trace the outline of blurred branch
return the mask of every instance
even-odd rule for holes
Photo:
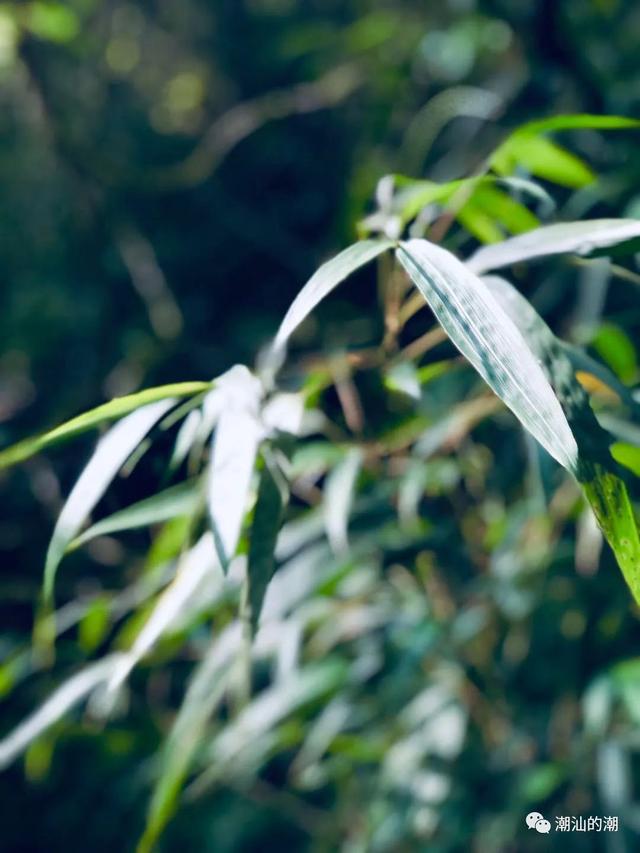
[[[276,90],[236,105],[215,120],[198,145],[184,160],[172,166],[151,173],[149,179],[154,186],[161,189],[190,188],[206,180],[216,169],[232,148],[268,122],[294,115],[311,113],[334,106],[344,100],[363,83],[363,74],[353,65],[343,65],[331,71],[317,81],[299,84],[289,89]]]
[[[148,314],[150,324],[159,339],[168,340],[176,338],[182,330],[183,320],[181,312],[169,287],[165,276],[159,265],[155,251],[150,242],[136,229],[130,225],[117,231],[115,235],[115,242],[122,260],[129,274],[132,285],[144,303]]]

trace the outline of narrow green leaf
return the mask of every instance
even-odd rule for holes
[[[483,210],[472,198],[457,211],[456,218],[461,225],[474,237],[479,241],[486,244],[500,243],[504,237],[502,229],[496,223],[493,217]]]
[[[510,283],[496,276],[488,276],[483,281],[526,337],[544,369],[561,403],[579,448],[578,468],[572,471],[580,482],[601,529],[612,549],[625,579],[636,601],[640,604],[640,537],[637,523],[624,481],[615,473],[615,464],[609,451],[610,437],[598,422],[590,405],[588,395],[576,378],[574,369],[563,345],[530,304]]]
[[[507,176],[488,175],[452,181],[441,184],[425,180],[416,181],[396,174],[393,178],[399,189],[392,199],[391,213],[398,216],[402,226],[406,225],[430,204],[439,204],[444,206],[459,199],[462,205],[471,202],[483,209],[485,216],[492,212],[511,231],[517,232],[518,228],[513,227],[517,221],[524,231],[525,217],[529,228],[537,227],[539,223],[536,217],[522,205],[500,190],[498,186],[504,186],[517,192],[527,194],[543,204],[547,210],[553,210],[555,205],[548,193],[533,181]]]
[[[179,794],[195,754],[203,739],[207,723],[216,708],[223,699],[232,665],[241,644],[240,624],[234,623],[227,628],[212,644],[206,654],[193,673],[187,691],[164,748],[161,773],[154,790],[144,834],[137,848],[137,853],[150,853],[162,831],[175,810]]]
[[[342,554],[348,550],[348,524],[358,476],[363,462],[363,454],[361,448],[354,447],[349,449],[346,455],[334,468],[327,477],[324,492],[324,513],[326,533],[332,548],[336,554]]]
[[[284,509],[289,497],[288,488],[284,478],[277,468],[274,461],[265,458],[265,464],[261,472],[255,510],[250,535],[248,561],[249,603],[253,630],[257,627],[266,590],[275,570],[275,546],[283,519]]]
[[[121,656],[114,654],[105,657],[81,670],[64,683],[46,700],[42,706],[21,723],[0,742],[0,769],[4,769],[34,741],[95,689],[106,682],[113,672]]]
[[[74,538],[123,464],[151,428],[176,402],[170,398],[146,405],[121,420],[100,440],[92,457],[68,497],[57,521],[47,553],[44,580],[44,597],[46,603],[51,601],[57,568],[69,544]]]
[[[585,162],[575,155],[548,139],[526,133],[516,133],[494,153],[491,164],[494,169],[501,174],[509,175],[520,165],[534,176],[569,188],[580,188],[595,181],[595,174]]]
[[[424,240],[412,240],[401,244],[397,252],[398,258],[428,303],[452,341],[520,421],[560,464],[572,471],[576,471],[578,460],[577,446],[559,402],[542,369],[519,330],[482,281],[449,252]]]
[[[600,527],[614,553],[619,566],[636,602],[640,605],[640,536],[632,505],[624,481],[600,464],[593,464],[583,474],[581,481],[583,488]]]
[[[200,497],[198,483],[193,480],[169,488],[125,508],[94,524],[71,542],[67,549],[69,551],[74,550],[96,537],[129,530],[146,527],[178,517],[191,515],[196,511]]]
[[[638,368],[637,356],[635,346],[627,334],[620,328],[611,323],[606,323],[601,325],[595,337],[591,343],[601,357],[615,372],[623,382],[633,382],[637,376]]]
[[[519,127],[516,132],[533,134],[578,129],[585,129],[604,130],[640,128],[640,120],[622,116],[587,114],[568,114],[555,116],[539,120],[534,120]]]
[[[218,385],[226,399],[214,435],[208,489],[208,507],[217,549],[224,569],[236,554],[245,515],[247,511],[251,482],[260,443],[265,436],[266,430],[259,418],[259,410],[262,388],[260,383],[245,367],[237,366],[220,378]]]
[[[468,268],[478,274],[502,267],[541,257],[567,253],[587,255],[596,250],[613,246],[640,237],[640,221],[632,219],[599,219],[576,222],[554,224],[542,227],[493,245],[480,248],[467,261]]]
[[[207,533],[180,559],[175,577],[172,581],[162,592],[128,651],[122,655],[109,680],[104,701],[108,706],[124,681],[135,666],[154,646],[163,635],[181,625],[186,615],[197,609],[205,580],[213,584],[216,594],[222,587],[223,579],[211,533]]]
[[[352,245],[320,267],[298,294],[283,319],[274,341],[273,350],[276,355],[284,350],[291,335],[321,301],[346,278],[358,269],[392,247],[394,243],[389,240],[363,240]]]
[[[92,654],[104,639],[109,628],[110,622],[110,599],[103,595],[97,595],[89,604],[78,625],[78,642],[80,647],[85,654]]]
[[[186,382],[146,389],[131,395],[115,398],[107,403],[82,414],[46,433],[22,441],[0,452],[0,470],[25,460],[48,447],[74,438],[105,423],[118,419],[148,404],[169,398],[178,398],[195,395],[210,388],[212,383],[202,382]]]
[[[511,233],[517,234],[526,232],[538,227],[540,223],[538,218],[526,207],[521,203],[512,198],[507,193],[495,186],[485,184],[478,187],[474,193],[473,200],[481,209]]]

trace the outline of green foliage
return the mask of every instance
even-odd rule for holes
[[[287,578],[301,558],[304,581],[334,597],[347,567],[368,566],[375,548],[390,549],[424,535],[418,506],[425,491],[452,487],[426,460],[452,435],[465,432],[496,409],[492,398],[470,399],[468,415],[425,426],[418,419],[416,434],[380,435],[375,452],[391,459],[396,447],[407,447],[412,458],[405,475],[379,475],[376,490],[364,499],[357,486],[373,448],[357,440],[348,448],[304,442],[311,395],[277,392],[276,382],[291,335],[338,284],[376,257],[395,289],[398,272],[384,265],[384,254],[392,250],[451,341],[539,444],[579,481],[636,601],[640,602],[640,539],[631,501],[615,460],[634,470],[636,447],[618,442],[610,455],[610,435],[598,422],[580,377],[591,377],[633,408],[637,402],[622,381],[636,374],[635,350],[626,339],[622,351],[604,326],[594,344],[618,374],[556,337],[530,304],[508,281],[478,274],[547,256],[607,249],[640,236],[636,220],[597,220],[544,225],[507,191],[547,199],[536,184],[482,177],[443,184],[394,179],[397,192],[364,227],[397,236],[433,204],[452,211],[460,225],[482,241],[500,241],[473,253],[467,263],[427,239],[367,239],[353,245],[321,267],[300,292],[285,317],[258,374],[238,365],[213,382],[165,386],[112,401],[42,436],[3,451],[2,464],[9,465],[109,420],[121,419],[101,440],[61,511],[48,551],[45,569],[45,600],[51,601],[56,570],[65,553],[107,535],[186,519],[189,525],[167,556],[176,560],[168,582],[122,635],[129,645],[79,672],[0,744],[0,759],[5,765],[89,694],[96,714],[111,714],[130,672],[157,649],[223,607],[228,595],[223,571],[242,564],[237,619],[216,638],[195,671],[167,741],[140,851],[151,851],[178,804],[180,790],[195,770],[194,791],[204,790],[224,777],[249,777],[287,745],[298,744],[297,772],[308,772],[330,743],[352,761],[362,752],[341,732],[349,704],[347,684],[354,678],[337,659],[290,668],[281,681],[253,696],[251,674],[262,634],[272,623],[282,633],[280,657],[295,659],[299,640],[287,624]],[[114,477],[161,418],[165,432],[181,421],[169,467],[171,476],[188,464],[191,477],[81,529]],[[535,124],[514,133],[490,160],[493,169],[508,174],[514,161],[534,175],[562,185],[579,186],[592,176],[576,160],[539,135],[547,131],[593,124],[590,117],[568,117],[566,123]],[[446,375],[450,361],[435,361],[418,369],[409,361],[389,361],[383,360],[386,390],[420,403],[424,386]],[[92,599],[79,623],[79,645],[89,653],[106,641],[112,614],[108,597]],[[285,509],[290,488],[325,475],[321,505],[287,523]],[[374,514],[376,504],[397,493],[400,529],[380,527],[362,537],[359,519]],[[357,432],[359,416],[355,387],[342,368],[334,381],[348,422]],[[293,721],[298,711],[323,699],[331,699],[303,740]],[[412,764],[400,756],[410,739],[391,747],[388,772],[406,781]],[[445,723],[449,734],[459,731],[446,755],[456,755],[466,722],[459,715]],[[313,640],[322,650],[333,633],[353,630],[329,620]],[[224,698],[237,704],[237,714],[209,729]],[[432,772],[420,783],[446,793],[450,781]],[[380,617],[372,604],[354,622],[374,626]],[[548,781],[527,783],[538,798],[541,783],[552,790],[561,777],[554,769]],[[286,435],[300,445],[290,462],[279,446]],[[191,540],[201,524],[205,497],[210,530]],[[402,289],[397,317],[412,317]],[[313,578],[315,560],[324,562],[324,574]],[[177,409],[179,395],[193,398]],[[348,535],[350,517],[359,533]],[[624,126],[615,118],[606,127]],[[519,235],[501,241],[503,232]]]
[[[637,620],[640,550],[636,515],[640,447],[635,252],[638,232],[634,135],[600,131],[638,128],[636,120],[592,114],[603,106],[635,113],[629,68],[609,91],[599,91],[600,72],[559,89],[559,66],[578,46],[581,70],[607,56],[621,3],[586,4],[537,68],[538,29],[502,20],[483,3],[466,12],[404,5],[382,12],[370,4],[304,5],[265,0],[244,4],[97,4],[5,3],[0,10],[0,73],[9,79],[5,122],[14,136],[5,155],[6,216],[0,233],[9,283],[0,318],[7,354],[0,356],[1,445],[101,396],[112,401],[54,430],[0,451],[2,478],[5,500],[7,630],[1,638],[0,691],[8,704],[0,762],[6,768],[24,755],[23,797],[51,822],[6,839],[7,849],[73,844],[109,849],[198,849],[227,853],[260,849],[370,851],[535,848],[521,825],[526,811],[616,813],[631,834],[635,819],[632,761],[638,718]],[[56,641],[57,660],[29,642],[25,604],[37,598],[29,571],[40,564],[52,511],[59,515],[46,560],[45,587],[50,603],[55,582],[59,611],[40,613],[36,637]],[[500,112],[526,119],[530,94],[551,115],[563,104],[585,103],[589,112],[526,123],[504,137]],[[76,484],[68,489],[82,464],[73,446],[46,457],[52,447],[109,424]],[[322,265],[302,290],[298,283],[333,246],[349,243],[356,220],[361,239]],[[143,385],[216,373],[216,381],[172,384],[128,394]],[[264,347],[293,292],[298,292],[270,347]],[[12,804],[19,768],[4,776]],[[510,282],[482,275],[509,266]],[[600,25],[583,39],[584,21],[595,15]],[[614,556],[632,593],[615,573]]]

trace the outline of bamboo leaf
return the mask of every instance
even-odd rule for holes
[[[137,848],[138,853],[151,851],[175,809],[178,797],[197,749],[203,738],[207,722],[223,698],[228,684],[228,677],[236,655],[241,645],[240,623],[236,622],[229,626],[213,643],[193,673],[186,694],[164,748],[161,773],[154,790],[144,835]]]
[[[211,382],[186,382],[150,388],[127,396],[115,398],[107,403],[82,414],[46,433],[22,441],[0,452],[0,469],[9,467],[28,458],[50,446],[70,440],[105,423],[118,419],[150,403],[171,398],[178,398],[195,395],[211,388]]]
[[[261,472],[255,510],[250,534],[248,564],[249,602],[253,630],[257,627],[266,590],[275,570],[275,548],[283,517],[284,509],[289,497],[287,484],[273,461],[267,458]]]
[[[349,449],[346,455],[333,469],[327,477],[324,493],[324,513],[326,533],[333,550],[338,554],[344,553],[348,548],[348,525],[357,479],[361,469],[363,460],[363,454],[361,448],[354,447]]]
[[[278,330],[273,347],[274,360],[284,350],[291,335],[295,330],[324,298],[344,280],[355,271],[393,246],[393,242],[389,240],[363,240],[352,245],[322,265],[300,291],[287,312]]]
[[[129,530],[146,527],[182,516],[188,516],[194,513],[199,503],[199,495],[198,482],[189,481],[169,488],[125,508],[94,524],[69,544],[67,551],[75,550],[96,537]]]
[[[471,272],[449,252],[424,240],[412,240],[401,244],[397,252],[398,259],[425,298],[452,341],[526,428],[560,464],[572,471],[577,471],[578,457],[577,446],[559,402],[544,373],[521,333],[482,281]]]
[[[501,225],[509,232],[515,234],[523,233],[534,229],[540,225],[539,219],[524,205],[507,194],[503,190],[489,184],[482,184],[475,191],[473,197],[474,203]]]
[[[159,597],[150,615],[128,651],[122,655],[109,680],[105,700],[108,704],[136,664],[149,652],[163,635],[175,627],[189,610],[197,598],[206,579],[213,579],[215,590],[222,588],[223,578],[217,558],[212,535],[207,532],[191,549],[179,563],[176,576]]]
[[[225,397],[224,404],[213,439],[212,461],[210,466],[207,501],[216,545],[222,565],[225,569],[237,550],[244,518],[247,511],[251,481],[260,444],[267,432],[259,417],[259,410],[262,388],[260,383],[245,367],[235,366],[219,380],[219,386]]]
[[[57,521],[47,553],[44,578],[44,602],[51,602],[56,571],[69,544],[74,538],[123,464],[151,428],[175,404],[175,399],[165,399],[142,407],[122,419],[100,440],[92,457],[68,497]]]
[[[36,739],[94,690],[109,679],[122,655],[114,654],[105,657],[81,670],[64,683],[46,700],[42,706],[21,723],[0,742],[0,769],[5,768]]]
[[[599,219],[577,222],[561,223],[545,226],[490,246],[482,247],[468,259],[467,266],[474,272],[480,274],[494,269],[537,258],[566,253],[587,255],[595,251],[640,238],[640,221],[632,219]]]
[[[561,403],[579,448],[579,463],[574,473],[581,484],[602,531],[613,551],[625,579],[636,601],[640,604],[640,534],[625,483],[616,473],[616,466],[609,450],[610,439],[608,433],[600,426],[590,405],[588,395],[577,379],[572,365],[563,345],[530,304],[510,283],[495,275],[484,278],[485,283],[526,337],[544,369]]]
[[[560,115],[533,121],[520,126],[516,132],[535,134],[580,129],[607,130],[640,128],[640,120],[622,116],[587,114],[572,114],[567,115]]]
[[[580,158],[548,139],[527,133],[516,133],[494,153],[491,164],[496,171],[504,175],[509,175],[520,165],[534,176],[569,188],[580,188],[593,182],[596,176],[589,166]]]

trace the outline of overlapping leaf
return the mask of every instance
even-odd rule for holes
[[[469,269],[478,274],[525,261],[548,256],[569,253],[588,255],[599,249],[604,249],[640,238],[640,221],[632,219],[599,219],[593,220],[553,224],[536,229],[493,245],[482,247],[466,261]]]
[[[217,549],[222,564],[225,569],[236,552],[247,507],[251,483],[260,444],[267,432],[259,417],[259,410],[262,388],[260,382],[244,366],[235,366],[217,381],[225,400],[214,435],[208,486],[208,507]]]
[[[618,563],[635,599],[640,603],[640,538],[637,523],[624,481],[619,476],[609,450],[610,437],[598,422],[591,408],[587,394],[575,376],[575,372],[565,348],[530,304],[512,285],[500,277],[488,276],[483,281],[526,337],[533,351],[539,359],[561,403],[579,447],[579,463],[575,474],[581,483],[598,522],[617,559]]]
[[[199,485],[196,481],[189,481],[169,488],[129,506],[92,525],[69,545],[69,549],[75,549],[97,537],[134,529],[146,527],[178,517],[191,515],[197,508],[200,496]]]
[[[257,627],[266,590],[275,570],[275,548],[283,517],[285,507],[289,497],[287,485],[274,460],[267,456],[260,476],[255,509],[250,534],[248,565],[249,602],[252,626]]]
[[[186,382],[150,388],[127,396],[115,398],[107,403],[82,414],[46,433],[22,441],[0,452],[0,469],[14,465],[49,447],[72,439],[103,424],[116,420],[148,404],[170,398],[178,398],[196,395],[211,388],[211,382]]]
[[[364,240],[354,244],[321,266],[301,290],[289,308],[280,326],[275,339],[273,353],[276,360],[280,357],[291,335],[321,301],[337,286],[350,275],[358,269],[393,246],[393,242],[388,240]]]
[[[452,341],[521,422],[561,465],[576,473],[578,464],[578,449],[562,408],[542,369],[520,331],[496,300],[484,283],[449,252],[424,240],[412,240],[401,244],[397,252],[398,259],[423,295]]]
[[[86,520],[125,461],[152,427],[174,404],[175,400],[170,398],[146,405],[119,421],[102,439],[70,494],[57,521],[47,553],[44,580],[44,596],[46,601],[51,601],[56,571],[70,542],[75,538]]]

